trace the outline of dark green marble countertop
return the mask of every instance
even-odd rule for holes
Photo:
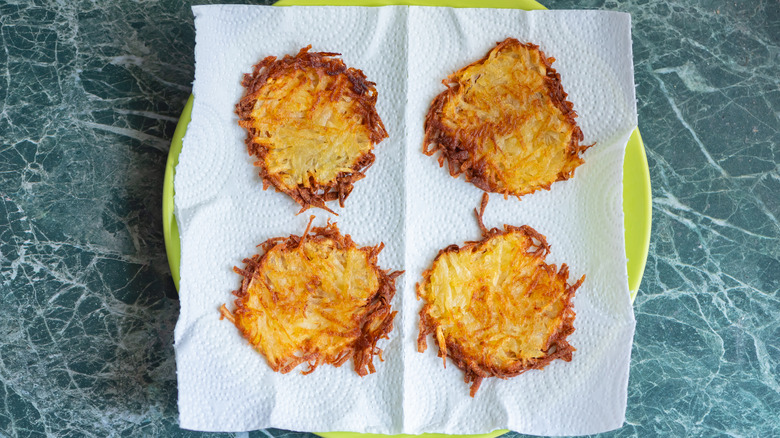
[[[0,436],[95,436],[200,435],[178,429],[172,331],[178,314],[178,299],[167,266],[161,222],[161,194],[164,164],[176,121],[191,91],[194,33],[190,5],[172,1],[26,2],[0,1],[0,362]],[[637,324],[630,375],[627,423],[607,436],[780,436],[780,85],[780,2],[776,1],[567,1],[546,2],[550,8],[597,8],[632,13],[639,120],[647,151],[653,188],[653,233],[644,281],[635,304]],[[308,435],[269,429],[248,434],[257,438]]]

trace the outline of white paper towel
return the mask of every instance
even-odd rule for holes
[[[240,431],[271,427],[305,431],[350,431],[384,433],[485,433],[502,427],[529,434],[591,434],[619,427],[624,419],[630,353],[635,323],[628,293],[623,234],[622,165],[626,141],[636,124],[629,16],[621,13],[570,11],[535,11],[401,7],[318,7],[200,6],[194,8],[196,30],[194,106],[175,178],[175,204],[181,239],[181,311],[175,334],[181,427],[196,430]],[[568,339],[577,349],[572,362],[555,361],[545,368],[507,380],[486,379],[473,400],[460,370],[450,362],[444,370],[432,341],[424,354],[415,352],[420,302],[415,300],[414,285],[440,248],[480,238],[472,210],[478,205],[482,191],[438,167],[436,159],[422,155],[423,120],[432,99],[443,90],[442,78],[479,58],[507,36],[537,44],[553,58],[588,144],[596,141],[572,180],[553,184],[552,190],[523,197],[523,201],[492,196],[484,219],[487,227],[529,224],[546,236],[552,248],[548,263],[569,263],[573,277],[588,276],[574,299],[576,332]],[[269,238],[303,233],[310,212],[317,215],[316,226],[331,216],[360,245],[386,244],[378,262],[382,268],[407,271],[397,282],[398,292],[392,306],[400,311],[390,339],[379,343],[386,353],[375,374],[360,379],[349,362],[340,368],[322,366],[310,375],[274,373],[228,321],[219,321],[219,305],[231,302],[241,279],[231,269],[256,252],[255,245]],[[261,58],[295,53],[310,43],[313,51],[338,51],[348,66],[362,69],[379,93],[377,109],[391,137],[376,147],[376,162],[355,188],[336,218],[317,209],[295,217],[299,207],[284,194],[261,190],[262,183],[244,147],[245,134],[232,109],[242,94],[241,78]]]

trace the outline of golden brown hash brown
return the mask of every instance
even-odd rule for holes
[[[303,374],[312,373],[320,364],[331,364],[338,367],[353,357],[355,370],[361,377],[374,372],[373,356],[377,354],[382,361],[382,350],[376,346],[379,339],[386,338],[392,329],[396,312],[391,310],[390,302],[395,294],[395,280],[402,272],[391,272],[380,269],[376,258],[383,248],[383,243],[373,247],[357,247],[349,235],[342,235],[335,223],[329,223],[324,227],[311,227],[311,220],[303,236],[294,235],[270,239],[260,245],[264,253],[244,260],[246,267],[233,269],[244,277],[240,289],[232,292],[238,297],[235,301],[236,309],[231,313],[224,304],[220,310],[222,315],[230,319],[253,347],[265,357],[270,367],[275,371],[286,373],[305,361],[309,367]]]
[[[332,212],[324,202],[338,200],[341,207],[353,188],[353,183],[363,178],[365,170],[371,166],[375,159],[372,148],[388,136],[376,110],[377,94],[374,82],[369,82],[361,70],[346,67],[338,53],[309,52],[310,46],[306,46],[295,56],[287,55],[279,61],[271,55],[255,65],[252,74],[245,74],[242,84],[245,88],[245,94],[236,106],[240,126],[248,129],[246,143],[249,154],[257,157],[264,190],[270,185],[293,198],[305,210],[311,207],[318,207]]]
[[[423,151],[428,156],[440,152],[438,160],[441,167],[446,162],[453,178],[465,173],[466,180],[483,190],[518,197],[542,189],[548,190],[553,182],[569,179],[573,176],[575,168],[585,162],[579,155],[592,145],[580,145],[584,135],[574,120],[577,116],[562,87],[560,76],[551,66],[555,58],[548,58],[536,45],[509,38],[501,42],[484,57],[452,74],[443,82],[447,89],[435,98],[426,117]]]
[[[473,398],[485,377],[510,378],[532,369],[541,369],[556,358],[571,361],[574,348],[565,340],[574,330],[573,324],[575,317],[571,301],[578,287],[583,283],[585,275],[573,284],[568,284],[569,269],[565,263],[560,268],[544,263],[550,248],[544,236],[529,226],[504,225],[504,230],[484,228],[481,217],[488,199],[485,193],[478,218],[484,236],[480,241],[468,242],[463,246],[451,245],[441,250],[417,287],[417,296],[425,301],[420,313],[418,351],[423,353],[427,349],[426,335],[433,334],[445,367],[447,356],[465,372],[465,383],[471,383],[470,394]]]

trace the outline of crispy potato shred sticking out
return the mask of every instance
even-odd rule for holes
[[[433,334],[445,367],[447,356],[465,372],[465,383],[471,383],[470,394],[473,398],[485,377],[510,378],[532,369],[541,369],[556,358],[571,361],[574,348],[565,340],[574,330],[573,324],[575,317],[571,302],[576,290],[584,281],[584,276],[573,284],[568,284],[569,269],[564,263],[560,268],[544,263],[550,248],[544,236],[528,226],[517,227],[504,224],[504,230],[484,228],[481,218],[488,200],[486,193],[477,219],[483,232],[483,240],[467,243],[462,247],[453,244],[441,250],[417,287],[417,296],[425,301],[420,313],[418,352],[424,352],[427,347],[426,336]]]
[[[375,159],[373,146],[389,136],[375,108],[377,93],[374,83],[368,81],[361,70],[347,68],[337,53],[309,52],[310,46],[306,46],[295,56],[288,55],[279,60],[271,55],[255,65],[252,74],[245,74],[242,84],[245,88],[245,94],[236,106],[239,124],[248,131],[246,142],[248,153],[258,158],[255,165],[259,167],[264,190],[271,184],[279,191],[286,193],[302,207],[301,212],[311,207],[317,207],[333,212],[325,205],[326,201],[338,200],[341,207],[353,188],[353,183],[365,176],[364,171],[372,165]]]
[[[373,247],[357,247],[349,235],[342,235],[335,223],[329,223],[324,227],[311,228],[311,220],[303,236],[292,235],[286,238],[272,238],[260,245],[264,252],[244,261],[245,269],[233,268],[244,277],[240,290],[232,292],[238,297],[235,301],[236,309],[231,313],[224,304],[220,310],[223,317],[227,317],[257,351],[264,355],[269,365],[276,372],[287,373],[302,363],[308,363],[308,369],[302,374],[309,374],[322,364],[330,364],[339,367],[353,357],[355,370],[361,377],[374,372],[373,356],[377,354],[382,361],[382,351],[376,343],[391,332],[396,312],[391,310],[390,302],[395,294],[395,280],[403,271],[388,272],[377,267],[377,257],[383,248],[383,243]]]
[[[580,145],[584,135],[573,119],[577,116],[562,87],[560,76],[551,66],[555,58],[549,58],[534,44],[523,44],[511,37],[500,43],[483,58],[452,74],[443,83],[448,89],[435,98],[426,117],[423,151],[428,156],[440,152],[438,160],[441,167],[446,162],[453,178],[465,173],[465,179],[484,191],[519,197],[541,189],[548,190],[553,182],[569,179],[574,175],[574,169],[585,162],[579,155],[593,145]]]

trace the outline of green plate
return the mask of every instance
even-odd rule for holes
[[[626,253],[628,260],[627,267],[629,287],[632,303],[637,293],[642,279],[649,249],[652,215],[650,176],[643,141],[637,128],[628,141],[624,163],[623,199]],[[179,286],[180,250],[180,241],[177,223],[174,214],[173,183],[175,170],[182,147],[182,141],[191,118],[193,96],[190,96],[178,122],[171,144],[165,171],[163,193],[163,224],[164,238],[171,272],[177,291]],[[525,9],[526,10],[544,10],[544,6],[533,0],[423,0],[408,1],[370,0],[350,1],[346,0],[279,0],[275,6],[324,6],[355,5],[366,6],[409,5],[457,7]],[[380,438],[388,435],[354,433],[350,432],[329,432],[317,434],[326,438]],[[456,435],[462,438],[493,438],[509,431],[498,430],[486,434],[468,435]],[[422,434],[426,438],[447,438],[456,436],[441,434]],[[398,438],[411,438],[417,435],[393,435]]]

